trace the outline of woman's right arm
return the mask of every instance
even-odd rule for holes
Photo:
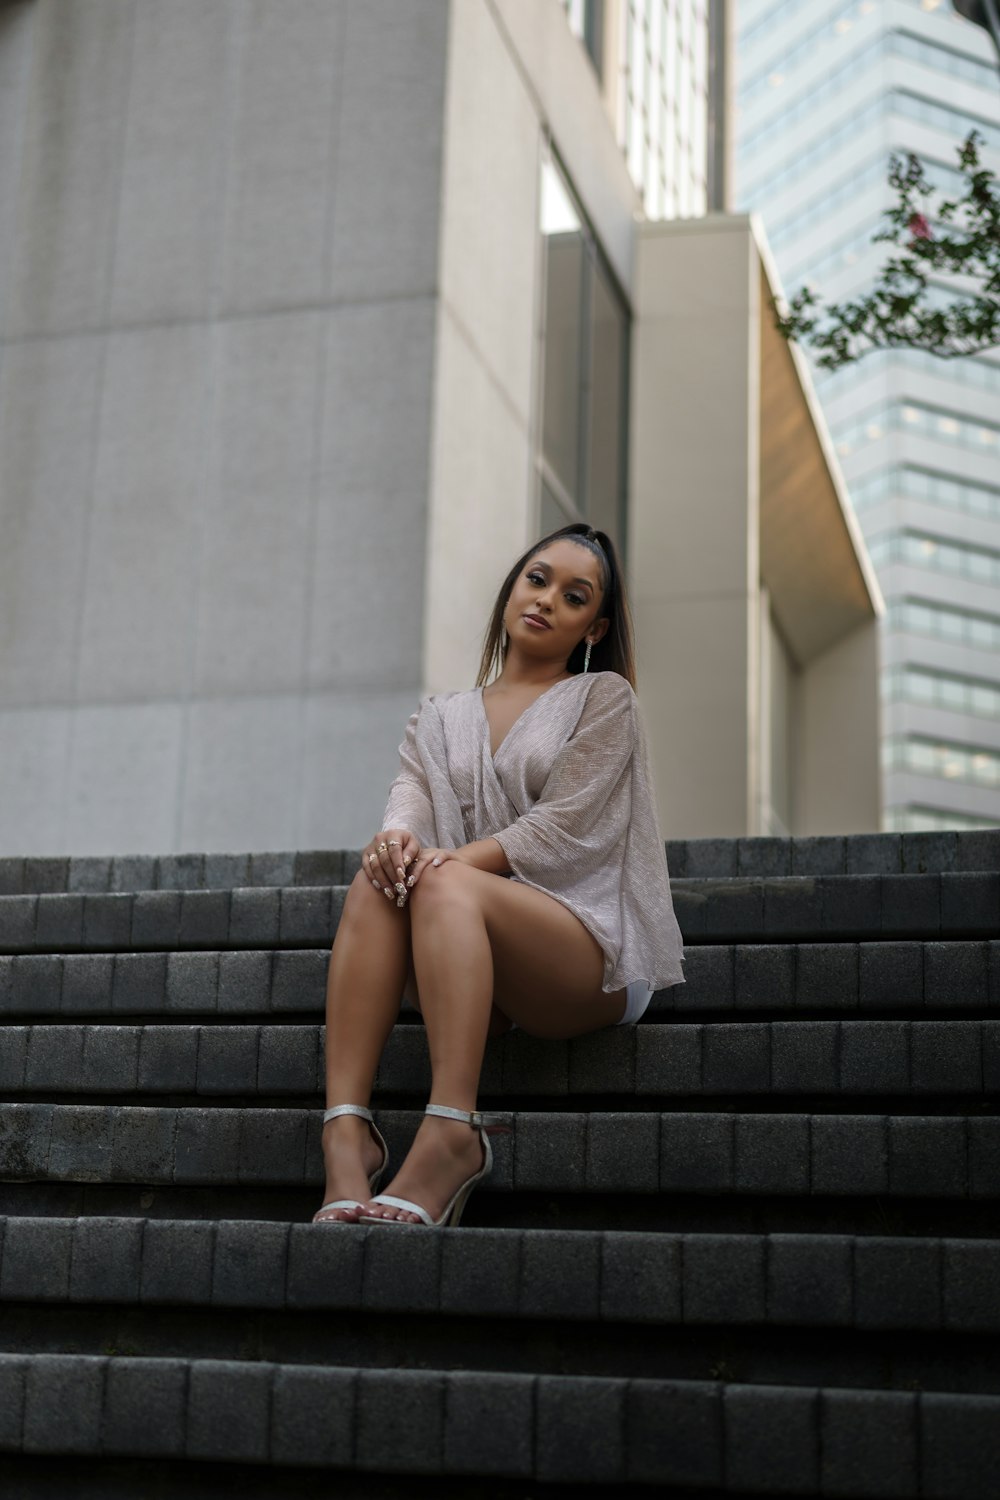
[[[383,828],[402,826],[410,830],[424,843],[433,844],[436,839],[436,825],[429,783],[416,741],[416,728],[421,708],[417,708],[407,722],[403,740],[399,747],[400,769],[389,790],[388,799],[382,821]]]
[[[399,747],[400,769],[390,787],[380,831],[371,842],[376,853],[378,843],[394,838],[400,840],[401,848],[383,851],[379,856],[382,875],[389,877],[392,886],[400,879],[398,872],[400,864],[406,871],[421,847],[436,844],[436,824],[430,787],[416,741],[416,727],[421,707],[409,717],[402,742]]]

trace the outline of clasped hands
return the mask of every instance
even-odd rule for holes
[[[414,835],[405,829],[389,829],[377,833],[362,853],[362,863],[374,887],[382,890],[387,899],[395,899],[397,907],[404,907],[411,891],[428,865],[439,866],[449,859],[461,859],[461,851],[437,848],[422,848]]]

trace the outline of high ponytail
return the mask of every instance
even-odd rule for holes
[[[609,619],[609,628],[591,650],[590,671],[613,671],[624,677],[635,691],[634,631],[617,549],[607,534],[585,523],[572,523],[540,539],[517,560],[502,583],[486,629],[480,667],[475,686],[484,686],[503,669],[509,647],[502,620],[516,579],[532,558],[556,541],[567,539],[587,549],[597,560],[603,593],[598,615]],[[585,642],[581,641],[569,656],[566,669],[573,674],[583,673]]]

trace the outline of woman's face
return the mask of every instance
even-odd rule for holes
[[[569,540],[560,539],[532,556],[515,579],[504,614],[504,623],[513,643],[531,655],[566,660],[585,635],[595,642],[605,634],[610,622],[598,616],[603,601],[599,562],[590,550]],[[536,625],[528,616],[545,623]]]

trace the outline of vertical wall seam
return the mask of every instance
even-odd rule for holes
[[[172,851],[182,850],[190,751],[192,708],[197,699],[198,652],[203,618],[206,575],[205,559],[210,517],[218,499],[220,467],[220,415],[224,360],[224,323],[221,317],[221,268],[229,231],[232,191],[231,164],[238,108],[240,67],[245,29],[229,6],[223,25],[225,60],[223,126],[220,131],[215,174],[221,208],[216,218],[214,244],[211,249],[205,315],[193,325],[203,327],[207,343],[202,412],[202,451],[204,455],[200,478],[201,503],[195,513],[197,539],[193,549],[194,582],[187,659],[186,687],[179,699],[180,730],[176,766]]]
[[[116,267],[129,123],[136,63],[138,29],[135,0],[130,9],[131,36],[128,51],[128,68],[119,136],[116,178],[105,282],[101,300],[103,328],[99,334],[93,413],[91,419],[91,447],[88,459],[89,472],[86,493],[86,507],[81,546],[82,561],[75,617],[71,698],[69,707],[63,778],[63,796],[60,817],[60,847],[70,848],[70,803],[78,738],[77,730],[81,711],[80,684],[83,656],[84,626],[92,557],[96,490],[105,403],[109,343],[114,334],[107,324]]]
[[[15,117],[20,123],[15,153],[17,161],[15,186],[11,196],[13,205],[9,230],[10,257],[8,261],[6,283],[0,290],[0,360],[7,340],[7,312],[10,305],[12,292],[12,271],[20,229],[25,175],[25,160],[29,118],[32,112],[32,93],[31,88],[38,45],[37,35],[40,24],[38,6],[32,6],[30,23],[31,31],[19,85],[21,91],[20,104]]]
[[[339,6],[333,24],[332,48],[336,59],[329,110],[326,163],[326,194],[321,251],[321,290],[315,335],[316,377],[305,550],[307,560],[300,641],[299,689],[297,705],[297,743],[294,788],[295,801],[294,820],[296,843],[308,842],[306,824],[307,797],[306,770],[310,709],[310,663],[313,638],[317,583],[316,564],[322,479],[324,471],[326,398],[329,374],[329,355],[331,294],[338,169],[338,148],[342,133],[345,62],[347,47],[347,8]]]

